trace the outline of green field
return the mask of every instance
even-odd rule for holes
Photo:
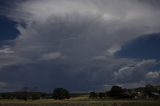
[[[73,98],[69,100],[58,101],[54,100],[42,100],[30,101],[32,100],[28,101],[14,100],[0,100],[0,106],[160,106],[160,101],[156,100],[157,101],[149,100],[150,101],[144,100],[90,100],[85,97],[76,97],[78,98]]]

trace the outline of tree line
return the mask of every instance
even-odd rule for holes
[[[57,99],[55,100],[59,99],[57,100],[69,99],[70,97],[70,93],[67,89],[63,88],[55,88],[52,93],[46,93],[34,91],[29,91],[28,88],[24,87],[26,88],[23,88],[23,90],[14,92],[0,93],[0,99],[13,99],[26,100],[24,101],[31,100],[46,99]]]
[[[129,89],[123,88],[119,86],[111,86],[113,87],[109,90],[111,91],[101,92],[90,92],[89,97],[91,99],[104,99],[108,97],[115,99],[160,99],[160,86],[158,86],[146,85],[145,87],[141,87],[132,89]]]
[[[118,99],[160,99],[160,86],[158,86],[146,85],[145,87],[141,87],[132,89],[128,89],[120,87],[121,86],[112,86],[112,87],[109,91],[101,92],[95,92],[85,93],[85,95],[88,94],[90,99],[105,99],[109,97],[109,98]],[[29,91],[27,87],[24,87],[23,90],[15,92],[1,93],[0,94],[0,99],[18,99],[27,101],[28,100],[48,99],[54,99],[59,100],[70,99],[72,97],[84,95],[83,93],[79,93],[75,94],[70,93],[67,89],[63,88],[55,88],[52,93],[48,93],[38,92],[36,90],[32,91]]]

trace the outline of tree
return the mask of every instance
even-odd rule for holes
[[[111,97],[116,98],[122,98],[124,93],[122,88],[118,86],[113,86],[110,91],[109,94]]]
[[[17,99],[21,99],[27,101],[29,97],[29,93],[27,92],[29,92],[29,88],[27,87],[23,87],[21,91],[18,93],[17,94]]]
[[[56,99],[62,100],[63,99],[69,99],[70,98],[70,94],[69,91],[63,88],[55,88],[53,92],[53,98]]]
[[[145,86],[144,91],[148,96],[151,96],[152,94],[153,91],[154,93],[154,87],[151,85],[149,84]]]
[[[100,92],[98,96],[99,96],[100,99],[104,99],[106,95],[105,93],[101,92]]]
[[[89,97],[89,98],[93,99],[97,99],[97,93],[95,92],[90,92]]]

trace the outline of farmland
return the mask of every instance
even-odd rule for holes
[[[144,100],[89,100],[87,97],[83,96],[85,97],[80,97],[72,98],[68,100],[55,100],[51,99],[45,100],[36,100],[34,101],[30,100],[26,101],[20,100],[0,100],[0,106],[160,106],[160,101],[156,100],[148,100],[150,101]]]

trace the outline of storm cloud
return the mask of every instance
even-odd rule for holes
[[[17,23],[17,29],[19,34],[16,39],[12,40],[10,45],[3,45],[0,51],[0,82],[4,83],[12,89],[17,87],[30,86],[37,86],[45,90],[53,89],[53,87],[65,87],[73,91],[79,91],[102,90],[107,89],[105,85],[114,85],[119,84],[124,85],[132,85],[137,86],[142,83],[157,83],[159,75],[150,72],[155,71],[159,64],[159,60],[150,58],[135,58],[115,56],[116,53],[122,50],[122,47],[130,42],[143,36],[160,31],[160,22],[159,20],[160,12],[159,8],[153,6],[156,4],[138,0],[89,0],[26,0],[28,1],[14,2],[11,8],[7,9],[4,15],[13,21]],[[148,82],[148,78],[152,78],[153,75],[154,80]],[[129,74],[130,78],[127,77]]]

